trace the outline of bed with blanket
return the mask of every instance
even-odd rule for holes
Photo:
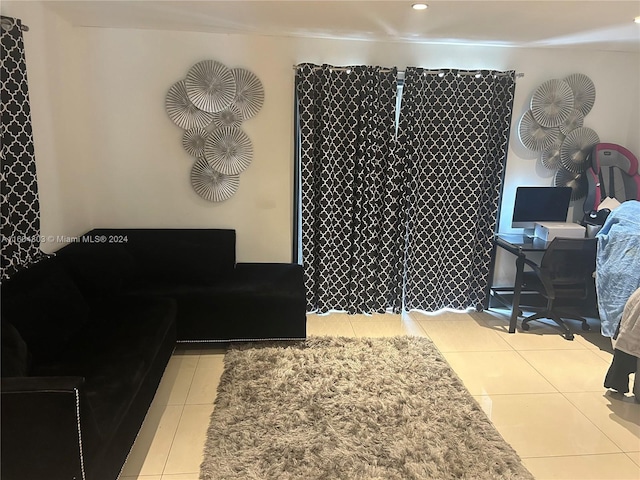
[[[640,201],[630,200],[623,203],[608,216],[602,228],[598,233],[598,252],[596,260],[596,287],[602,335],[612,338],[614,343],[614,359],[605,380],[605,387],[624,393],[629,391],[628,374],[637,371],[640,354]],[[634,392],[640,399],[640,389],[637,383]]]

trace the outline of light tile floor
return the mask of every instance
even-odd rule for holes
[[[411,313],[402,315],[349,316],[341,313],[308,316],[308,335],[362,336],[418,335],[431,338],[502,435],[518,452],[525,464],[537,479],[604,480],[640,479],[640,406],[631,395],[624,396],[606,391],[601,384],[612,358],[610,343],[598,333],[599,325],[595,321],[592,333],[579,332],[574,341],[567,341],[553,328],[533,322],[530,331],[508,334],[506,312],[493,311],[478,313],[443,312],[436,314]],[[121,480],[197,480],[207,428],[223,366],[224,350],[178,348],[172,357],[144,424],[121,475]]]

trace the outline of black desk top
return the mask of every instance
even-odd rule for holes
[[[499,233],[495,235],[497,243],[505,242],[515,249],[519,249],[522,251],[545,251],[550,243],[542,239],[535,237],[532,238],[522,234],[507,234]]]

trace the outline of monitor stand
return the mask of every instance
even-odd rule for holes
[[[523,232],[523,235],[531,239],[535,238],[535,228],[525,228]]]

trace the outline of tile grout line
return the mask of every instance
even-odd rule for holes
[[[470,353],[501,353],[514,352],[515,350],[486,349],[480,350],[472,349],[474,350],[438,350],[444,353],[457,353],[461,354]]]
[[[584,413],[580,409],[580,408],[565,395],[565,393],[569,394],[584,393],[598,393],[596,392],[564,392],[566,393],[561,392],[564,398],[582,414],[591,423],[618,449],[621,453],[626,454],[626,452],[620,447],[616,441],[612,438],[596,424]]]
[[[161,478],[164,474],[164,470],[166,469],[167,462],[172,450],[180,423],[181,422],[184,411],[184,404],[180,405],[181,408],[180,415],[180,416],[178,420],[177,425],[172,437],[170,446],[164,460],[161,475],[160,473]],[[177,406],[179,405],[175,405],[173,406]]]
[[[423,327],[419,322],[409,315],[409,317],[413,323],[415,325],[419,328],[422,333],[433,342],[433,341],[429,335]]]
[[[527,457],[525,458],[534,459],[543,459],[551,457],[574,457],[595,456],[599,456],[614,455],[625,454],[625,452],[614,452],[612,453],[602,453],[580,454],[563,455],[543,456],[533,456]]]
[[[594,351],[592,349],[586,348],[587,351],[591,352],[591,354],[598,358],[601,361],[608,365],[612,364],[611,363],[611,361],[608,362]],[[603,380],[604,382],[604,379]]]
[[[519,350],[515,350],[522,360],[527,364],[547,382],[551,385],[556,392],[561,394],[560,390],[539,370],[530,362],[527,359]],[[558,349],[550,349],[546,350],[525,350],[528,352],[536,351],[539,352],[545,352],[558,351]]]
[[[355,329],[353,325],[352,321],[347,314],[347,320],[351,329],[352,333],[355,338],[358,338],[357,333],[356,335]]]
[[[478,325],[481,327],[487,327],[489,331],[508,347],[508,348],[503,350],[497,349],[493,349],[489,350],[485,349],[479,350],[452,350],[447,352],[455,353],[460,352],[460,353],[469,352],[491,352],[512,351],[516,351],[515,347],[513,346],[505,339],[499,333],[492,330],[490,325],[485,324],[483,325]],[[429,338],[431,338],[426,330],[422,325],[421,321],[416,320],[416,322],[425,332]],[[472,320],[476,320],[472,318]],[[439,320],[443,322],[445,321]]]
[[[515,348],[500,335],[496,332],[492,332],[496,335],[510,348],[506,350],[489,350],[457,351],[451,351],[446,353],[462,354],[471,353],[486,353],[516,352],[520,358],[524,360],[526,364],[530,365]],[[489,395],[491,397],[499,395],[508,395],[512,396],[517,395],[530,397],[533,395],[554,395],[558,393],[556,387],[543,375],[535,369],[534,370],[548,383],[549,383],[556,392],[515,393],[493,394]],[[481,398],[486,395],[475,395],[471,394],[475,401],[480,405]],[[450,365],[451,369],[453,370],[467,390],[468,392],[468,387],[452,366]],[[436,348],[445,359],[446,360],[445,352],[442,351],[434,341]],[[520,457],[524,460],[526,457],[519,452],[516,451]],[[495,424],[492,423],[501,435],[503,435]],[[485,327],[491,327],[484,322],[483,322]]]
[[[554,384],[533,365],[519,352],[521,351],[514,349],[514,350],[523,361],[528,365],[554,389],[556,393],[552,392],[539,393],[536,395],[554,395],[558,394],[563,395]],[[524,461],[525,457],[519,452],[517,452]],[[550,458],[545,456],[543,457],[529,457],[530,458]],[[569,402],[573,408],[577,409],[574,405]],[[532,394],[524,394],[529,396]],[[594,423],[590,421],[590,419],[589,422]]]
[[[176,438],[184,413],[185,408],[189,393],[191,389],[197,368],[200,362],[201,355],[198,354],[198,358],[189,383],[189,388],[187,389],[187,393],[183,401],[180,405],[181,409],[180,414],[175,431],[174,431],[169,449],[164,461],[163,467],[162,468],[161,477],[165,474],[165,470],[170,456],[173,449]]]
[[[596,453],[577,454],[565,455],[558,455],[538,456],[534,456],[524,457],[520,454],[521,458],[529,460],[532,459],[538,459],[561,458],[575,458],[590,457],[594,457],[612,455],[620,455],[620,454],[628,456],[625,452],[620,451],[620,452]],[[632,458],[631,460],[635,465],[636,465]]]
[[[551,385],[555,392],[537,392],[533,394],[540,395],[559,394],[574,408],[592,425],[599,431],[613,444],[618,451],[609,454],[616,454],[621,453],[626,455],[633,461],[633,459],[623,451],[621,447],[600,428],[567,397],[567,394],[578,393],[596,393],[593,391],[563,392],[557,387],[539,370],[521,354],[521,352],[512,345],[501,335],[496,332],[494,332],[514,351],[536,372],[547,382]],[[502,350],[473,350],[471,351],[440,351],[442,354],[447,353],[456,353],[460,354],[478,352],[499,352]],[[607,362],[595,352],[592,351],[584,345],[580,343],[579,348],[571,349],[577,351],[590,351],[592,355],[598,357],[602,362]],[[532,349],[527,351],[549,352],[550,351],[564,351],[568,349],[559,349]],[[485,326],[492,327],[481,319],[477,319]],[[597,454],[585,454],[581,455],[573,455],[577,457],[588,455],[595,455]],[[548,458],[546,457],[523,457],[521,458]],[[504,395],[523,395],[523,393],[515,394],[505,394]],[[484,395],[473,395],[477,398],[480,398]],[[422,327],[421,321],[415,321]],[[608,455],[606,453],[597,455]],[[500,394],[491,394],[494,395],[502,395]],[[530,396],[531,394],[525,394]]]
[[[487,323],[481,318],[479,318],[479,321],[482,322],[483,326],[487,328],[493,333],[501,339],[504,343],[508,345],[511,350],[516,351],[516,348],[507,341],[506,337],[505,337],[492,329],[492,326]],[[474,321],[475,321],[475,317],[471,317]],[[476,312],[479,313],[484,313],[484,311],[482,312]],[[514,334],[518,333],[516,331]],[[513,334],[509,334],[507,335],[511,335]]]
[[[162,476],[172,448],[175,438],[177,432],[177,428],[180,422],[186,401],[186,396],[184,401],[180,403],[171,403],[170,400],[171,395],[171,391],[170,391],[166,400],[158,403],[154,403],[156,402],[157,389],[150,405],[149,410],[155,404],[157,408],[162,408],[164,414],[166,411],[167,407],[180,407],[180,418],[179,418],[167,453],[164,459],[163,465],[160,474],[142,475],[143,476]],[[176,348],[172,353],[171,358],[182,357],[182,354],[176,354]],[[180,369],[178,366],[176,374],[176,378],[180,375]],[[198,355],[198,360],[196,363],[196,368],[199,362],[200,355]],[[157,427],[154,432],[154,438],[158,431]],[[193,376],[191,377],[189,388],[193,380]],[[137,478],[141,475],[137,474],[134,478]],[[163,374],[163,379],[166,372],[166,368]],[[135,442],[131,449],[135,448]],[[144,422],[141,428],[144,426]],[[146,421],[146,414],[145,419]],[[194,371],[195,374],[195,368]]]
[[[633,460],[635,459],[631,457],[630,453],[640,453],[640,452],[623,452],[632,462],[633,464],[637,466],[640,471],[640,464],[635,461],[637,460]],[[640,455],[639,456],[640,458]]]
[[[519,393],[494,393],[474,394],[470,394],[474,397],[490,397],[511,396],[531,396],[535,395],[542,396],[556,395],[561,392],[523,392]]]
[[[558,389],[550,380],[523,356],[518,352],[521,357],[526,362],[539,374],[571,405],[574,409],[592,425],[601,433],[605,436],[604,437],[612,443],[618,451],[617,453],[624,453],[614,440],[612,439],[597,425],[584,413],[568,398],[566,394],[577,393],[596,393],[593,391],[563,392]],[[545,350],[530,350],[532,351],[545,352]],[[557,349],[550,351],[558,351]],[[593,355],[597,356],[596,354]]]
[[[193,371],[189,385],[189,387],[187,390],[185,398],[184,403],[183,405],[187,405],[193,384],[202,356],[203,355],[199,354],[198,357],[195,367]]]

